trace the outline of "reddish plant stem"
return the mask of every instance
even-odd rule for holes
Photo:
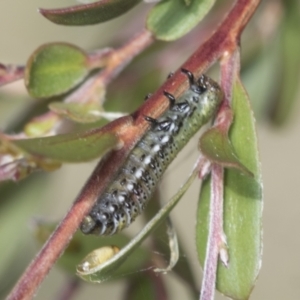
[[[210,219],[207,245],[201,292],[200,296],[200,300],[213,300],[215,288],[218,260],[219,254],[221,260],[226,267],[228,264],[228,256],[226,244],[226,239],[223,228],[223,192],[224,188],[223,173],[224,173],[223,168],[219,165],[213,164],[211,174],[211,188],[210,213]],[[236,76],[236,72],[239,68],[239,50],[237,46],[234,52],[226,52],[223,56],[221,62],[221,86],[224,93],[224,100],[215,121],[216,126],[220,127],[227,134],[231,125],[233,117],[229,107],[231,102],[233,85]]]
[[[229,53],[228,51],[225,55],[224,54],[221,60],[221,86],[224,93],[224,101],[223,106],[224,106],[228,107],[231,101],[232,95],[233,82],[234,80],[235,75],[237,68],[239,71],[239,48],[237,47],[234,52]]]
[[[106,85],[112,81],[131,61],[132,59],[140,53],[154,41],[152,34],[148,30],[144,29],[143,31],[135,36],[127,43],[112,53],[112,55],[110,58],[110,62],[108,66],[102,73],[99,80],[101,80],[104,85]]]
[[[223,167],[217,164],[213,164],[211,174],[211,191],[209,223],[209,229],[204,268],[202,284],[200,296],[200,300],[213,300],[214,298],[216,277],[217,265],[218,258],[220,247],[223,241],[222,237],[223,231]]]
[[[97,198],[97,196],[103,192],[106,186],[113,178],[119,167],[124,161],[134,144],[146,130],[147,125],[144,119],[144,115],[150,115],[156,118],[168,108],[168,102],[163,95],[163,90],[167,90],[177,96],[187,87],[187,82],[185,77],[178,70],[141,108],[130,117],[117,120],[117,122],[131,123],[131,122],[132,118],[138,126],[124,126],[127,127],[118,134],[124,143],[124,147],[117,151],[112,152],[105,160],[100,162],[77,198],[74,204],[70,210],[34,260],[28,267],[20,279],[7,299],[10,300],[20,300],[31,299],[39,286],[55,262],[60,256],[69,242],[72,236],[79,226],[82,219],[90,210]],[[240,34],[254,12],[260,1],[258,0],[238,0],[235,4],[230,12],[216,31],[192,56],[183,66],[192,72],[197,76],[206,68],[219,58],[226,51],[233,50],[239,38]],[[103,72],[103,81],[107,83],[118,74],[120,66],[124,66],[122,59],[128,64],[130,60],[126,61],[126,56],[128,59],[128,47],[123,46],[124,56],[122,57],[121,52],[115,57],[116,61]],[[150,38],[146,31],[146,40],[147,42]]]
[[[224,93],[224,98],[215,121],[216,126],[219,126],[227,135],[233,120],[233,115],[230,106],[232,96],[232,92],[236,71],[239,66],[239,47],[237,47],[234,52],[226,52],[223,56],[221,60],[221,65],[220,72],[221,70],[220,83],[221,87]]]
[[[228,80],[231,79],[232,79],[232,75],[233,71],[232,64],[228,64],[228,61],[233,57],[228,53],[226,53],[221,61],[221,70],[220,68],[221,74],[221,80],[220,84],[224,93],[224,98],[223,105],[229,106],[229,103],[231,99],[232,91],[232,80]],[[229,65],[228,66],[228,67],[225,66]]]

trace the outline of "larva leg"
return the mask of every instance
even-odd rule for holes
[[[149,123],[153,125],[157,125],[157,120],[156,119],[149,116],[145,116],[144,119],[149,122]]]
[[[153,94],[152,93],[148,93],[145,97],[144,99],[145,101],[149,99]]]
[[[168,99],[170,103],[170,107],[173,107],[175,104],[176,100],[174,96],[166,91],[163,91],[164,94]]]
[[[190,85],[191,86],[195,84],[194,75],[189,71],[183,68],[182,67],[181,72],[187,76],[189,81]]]

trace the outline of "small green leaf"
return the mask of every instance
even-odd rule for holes
[[[254,178],[248,177],[241,173],[234,170],[225,170],[224,191],[224,230],[227,238],[229,257],[229,264],[228,268],[224,267],[219,261],[218,267],[216,288],[222,293],[228,297],[238,300],[244,300],[248,299],[252,290],[259,272],[261,264],[262,246],[262,230],[261,226],[262,210],[262,187],[260,165],[258,155],[256,134],[254,125],[255,121],[249,104],[247,95],[238,78],[234,85],[232,107],[235,118],[230,131],[229,136],[236,152],[241,162],[254,172]],[[196,235],[197,248],[200,261],[203,266],[204,263],[208,230],[208,224],[210,193],[210,178],[203,183],[199,200]]]
[[[50,110],[73,121],[81,123],[90,123],[98,121],[101,118],[98,113],[101,111],[99,105],[95,103],[68,103],[56,102],[52,102],[49,106]]]
[[[40,159],[52,159],[64,162],[82,162],[91,160],[102,156],[117,145],[119,141],[115,135],[108,133],[104,133],[98,129],[93,129],[88,131],[57,135],[55,136],[19,140],[12,141],[17,147],[34,156]]]
[[[89,69],[87,56],[79,47],[65,43],[50,43],[52,44],[47,44],[40,47],[32,54],[27,63],[25,71],[25,84],[31,96],[37,98],[46,98],[66,93],[77,85],[88,75]]]
[[[250,177],[254,175],[242,164],[238,158],[232,145],[228,137],[227,133],[218,126],[216,126],[206,131],[201,137],[199,143],[199,147],[201,151],[207,158],[213,162],[220,164],[224,167],[235,168],[243,172]]]
[[[89,25],[104,22],[122,15],[139,3],[142,0],[103,0],[96,2],[59,9],[40,9],[39,12],[45,17],[51,21],[57,24],[66,25]]]
[[[181,37],[187,33],[197,25],[209,11],[214,4],[215,0],[192,0],[189,5],[182,0],[163,0],[156,5],[150,12],[148,16],[147,23],[147,28],[154,34],[156,38],[161,40],[168,41],[175,40]]]

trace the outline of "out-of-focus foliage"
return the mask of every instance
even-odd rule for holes
[[[173,44],[159,44],[143,54],[129,66],[105,92],[102,88],[91,93],[95,102],[84,102],[90,104],[99,103],[98,108],[116,112],[133,112],[143,101],[144,95],[155,90],[170,71],[177,69],[186,58],[191,49],[196,49],[204,33],[209,33],[229,8],[224,9],[224,1],[217,1],[213,10],[208,10],[214,1],[185,1],[176,0],[160,2],[153,7],[143,3],[134,9],[136,18],[124,16],[119,26],[114,26],[114,21],[104,25],[110,28],[99,26],[99,35],[91,36],[91,44],[82,46],[80,35],[77,44],[81,46],[66,46],[50,64],[48,59],[36,62],[38,52],[34,52],[29,63],[30,74],[27,74],[27,87],[32,97],[45,98],[44,103],[29,102],[28,95],[12,93],[8,89],[0,92],[0,128],[9,128],[9,133],[23,132],[26,136],[43,136],[58,129],[63,131],[90,129],[101,123],[91,123],[85,112],[90,113],[89,108],[77,111],[79,105],[65,101],[74,92],[80,98],[82,94],[77,91],[88,81],[91,69],[86,60],[89,53],[81,50],[97,46],[102,47],[121,45],[128,36],[127,28],[143,29],[144,23],[139,19],[148,11],[148,27],[162,40],[172,40],[178,38],[194,27],[197,21],[209,11],[209,15],[195,30]],[[249,93],[251,102],[258,120],[281,126],[287,125],[293,116],[297,115],[299,105],[300,41],[299,35],[300,21],[299,0],[279,1],[267,0],[261,4],[257,13],[247,28],[241,43],[243,52],[242,67],[242,79]],[[51,193],[46,185],[58,178],[55,189],[61,191],[62,196],[50,199],[52,208],[58,207],[56,215],[63,216],[73,200],[72,188],[82,186],[86,177],[80,179],[80,183],[75,181],[83,166],[78,165],[78,169],[66,177],[58,172],[48,176],[44,175],[30,178],[16,184],[2,184],[0,195],[0,238],[3,244],[0,260],[0,279],[1,283],[0,298],[4,298],[11,287],[16,281],[28,260],[27,252],[33,255],[32,242],[28,242],[26,225],[30,223],[31,217],[45,211],[37,208],[49,205],[45,201],[44,192]],[[54,22],[70,25],[91,24],[104,21],[123,14],[127,9],[118,7],[111,15],[100,14],[98,8],[89,11],[82,9],[78,15],[68,10],[65,15],[51,14],[45,10],[41,12]],[[240,233],[235,238],[229,233],[228,242],[234,243],[239,241],[253,250],[253,242],[257,245],[255,258],[246,262],[252,272],[235,279],[243,281],[246,295],[255,277],[260,254],[259,234],[251,243],[249,239],[251,226],[248,226],[247,236],[240,240]],[[183,251],[175,271],[186,281],[193,281],[189,259]],[[255,218],[260,207],[260,203],[253,204],[246,196],[241,202],[232,204],[238,209]],[[126,293],[133,299],[140,299],[140,292],[145,293],[153,282],[141,276],[138,286]],[[234,170],[226,171],[226,184],[237,180],[248,186],[254,180]],[[80,145],[70,143],[61,154],[70,159],[79,156],[81,152],[87,155]],[[176,16],[183,14],[183,9],[174,14],[174,9],[185,6],[189,9],[202,12],[187,21],[185,15],[179,20]],[[31,81],[35,72],[46,73],[45,82]],[[226,291],[223,284],[228,278],[223,273],[230,272],[222,268],[221,279],[218,284],[219,290]],[[244,162],[232,140],[237,155],[250,171],[257,175],[256,169]],[[166,253],[167,243],[160,241],[159,249]],[[236,266],[245,268],[243,259],[238,257]],[[108,44],[101,44],[101,38],[109,35],[110,40]],[[46,144],[35,145],[30,143],[31,150],[37,150]],[[53,100],[52,113],[48,115],[48,103]],[[65,184],[71,182],[70,194],[65,191]],[[208,193],[208,183],[204,183],[202,194]],[[141,1],[128,1],[130,8]],[[57,71],[63,80],[56,81]],[[56,95],[62,95],[59,100],[50,98]],[[24,29],[29,19],[17,21],[24,23]],[[126,1],[106,1],[117,4]],[[166,23],[163,27],[156,28],[157,24]],[[161,7],[170,7],[166,13]],[[228,217],[225,230],[230,226]],[[44,116],[40,120],[32,116]],[[4,143],[0,142],[0,154]],[[20,248],[26,254],[20,256]],[[42,27],[42,36],[47,35]],[[42,49],[53,50],[42,45]],[[183,248],[195,246],[182,245]],[[203,201],[202,206],[209,204]],[[244,141],[236,137],[232,139]],[[228,194],[235,192],[226,190]],[[55,57],[52,52],[50,59]],[[34,42],[32,49],[36,47]]]
[[[40,13],[48,19],[53,22],[57,24],[64,25],[89,25],[104,22],[122,15],[139,3],[141,0],[104,0],[91,3],[83,4],[75,6],[62,9],[40,9]]]

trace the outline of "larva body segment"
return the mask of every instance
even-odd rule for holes
[[[180,97],[175,101],[172,95],[166,92],[164,94],[170,101],[170,107],[162,116],[157,119],[145,117],[151,124],[150,128],[132,150],[129,156],[117,174],[114,180],[108,187],[104,193],[100,196],[90,212],[84,219],[81,225],[81,231],[86,234],[109,235],[115,234],[131,224],[135,219],[144,209],[148,201],[151,197],[164,171],[177,154],[189,140],[200,128],[204,124],[212,117],[216,110],[222,99],[222,91],[216,82],[204,75],[203,75],[195,82],[193,75],[188,71],[182,70],[188,77],[190,84],[189,89]]]

